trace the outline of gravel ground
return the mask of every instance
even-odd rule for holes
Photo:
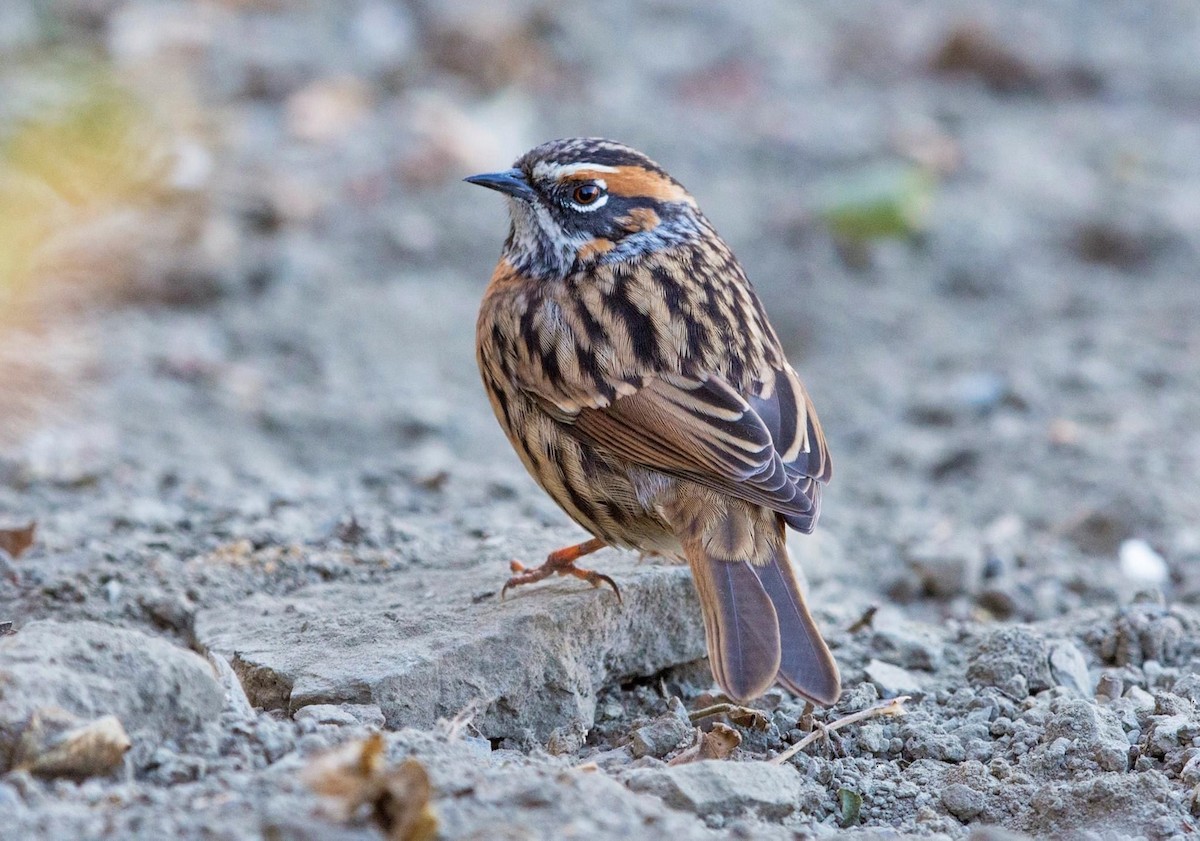
[[[55,182],[102,198],[54,207],[69,224],[42,279],[0,323],[0,529],[38,522],[34,548],[0,558],[0,743],[0,813],[11,838],[373,839],[381,831],[352,797],[318,798],[310,781],[330,749],[358,752],[381,729],[384,768],[420,761],[441,838],[1170,838],[1195,832],[1200,778],[1200,69],[1200,9],[1191,3],[909,3],[567,2],[8,0],[0,11],[0,118],[10,167],[24,135],[34,151],[59,148],[27,128],[66,81],[94,92],[124,137],[155,142],[94,159],[62,146],[111,180]],[[626,599],[558,580],[497,600],[510,558],[535,561],[581,534],[530,481],[498,430],[477,380],[472,350],[475,307],[505,232],[502,203],[458,179],[506,164],[542,139],[578,134],[614,136],[648,152],[687,185],[746,266],[821,411],[837,470],[817,535],[793,541],[847,688],[837,707],[810,713],[783,692],[766,696],[756,718],[735,712],[688,721],[714,700],[688,573],[606,550],[595,563],[620,581]],[[822,725],[902,694],[906,716],[875,716],[829,733],[781,764],[768,761]],[[733,731],[740,744],[726,759],[670,764],[697,741],[712,746]],[[390,783],[393,800],[417,815],[424,784]],[[428,837],[392,815],[392,838]],[[0,215],[19,218],[4,187]]]

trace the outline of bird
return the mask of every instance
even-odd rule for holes
[[[609,545],[689,565],[697,592],[713,678],[727,697],[740,704],[755,699],[776,684],[815,704],[834,705],[841,693],[840,671],[805,601],[785,545],[787,527],[811,534],[820,514],[822,488],[833,475],[829,451],[814,406],[740,264],[686,189],[651,158],[625,144],[601,138],[564,138],[543,143],[520,156],[510,169],[466,177],[465,181],[505,195],[510,228],[483,297],[476,325],[477,361],[490,404],[507,437],[532,478],[592,538],[551,553],[543,565],[530,569],[515,561],[504,592],[558,573],[620,590],[610,576],[575,565],[580,558]]]

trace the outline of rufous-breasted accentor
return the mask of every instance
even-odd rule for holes
[[[740,702],[758,696],[775,682],[814,702],[831,705],[840,695],[839,671],[806,605],[785,547],[785,528],[812,532],[832,466],[817,414],[742,268],[687,191],[650,158],[610,140],[573,138],[547,142],[526,153],[508,170],[465,179],[507,195],[512,226],[484,297],[477,325],[477,359],[494,413],[533,479],[594,539],[555,552],[535,570],[516,563],[506,589],[559,573],[616,586],[610,577],[574,566],[576,559],[605,546],[624,547],[689,563],[702,609],[713,676],[727,695]]]

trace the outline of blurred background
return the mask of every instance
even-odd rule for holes
[[[0,515],[0,526],[39,521],[42,559],[27,572],[41,589],[12,591],[24,611],[130,617],[161,609],[143,590],[184,588],[188,558],[238,540],[249,549],[354,545],[435,566],[447,557],[502,558],[492,539],[531,523],[533,560],[571,529],[509,453],[478,384],[473,355],[474,312],[506,231],[503,202],[459,179],[505,166],[529,147],[559,135],[605,135],[643,149],[687,185],[747,268],[818,405],[836,466],[821,530],[799,550],[826,605],[884,602],[936,617],[1034,619],[1155,589],[1176,600],[1200,601],[1200,9],[1195,2],[744,3],[368,0],[6,0],[0,7]],[[312,578],[311,559],[276,554],[260,578]]]

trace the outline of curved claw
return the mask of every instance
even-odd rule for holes
[[[586,581],[595,587],[605,584],[611,587],[617,598],[619,604],[624,604],[618,585],[610,576],[591,570],[576,567],[573,561],[604,546],[603,542],[593,539],[577,546],[570,547],[551,553],[544,564],[531,570],[517,560],[510,561],[510,569],[513,574],[506,582],[500,593],[500,600],[504,599],[509,589],[541,580],[553,574],[562,575],[570,575]]]
[[[619,588],[614,579],[605,574],[594,571],[577,570],[580,572],[586,572],[584,579],[591,583],[593,587],[598,587],[602,584],[607,584],[612,590],[616,596],[619,604],[623,604],[623,600]]]

